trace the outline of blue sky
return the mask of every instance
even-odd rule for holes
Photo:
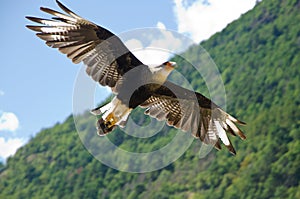
[[[70,60],[56,50],[48,47],[29,30],[24,26],[32,23],[24,18],[26,16],[49,17],[38,9],[41,6],[59,10],[54,0],[2,0],[0,4],[0,20],[1,28],[0,35],[1,41],[0,94],[0,161],[12,154],[22,145],[43,128],[50,127],[56,123],[61,122],[72,113],[72,99],[75,79],[81,65],[73,65]],[[243,13],[255,6],[255,0],[208,0],[204,1],[188,0],[147,1],[133,0],[128,1],[114,0],[107,1],[97,0],[80,0],[76,1],[64,0],[61,2],[81,16],[109,29],[116,34],[139,28],[152,27],[164,28],[188,35],[196,43],[208,38],[214,33],[223,29],[227,24],[236,19]],[[98,90],[99,101],[105,98],[109,93],[106,87]]]

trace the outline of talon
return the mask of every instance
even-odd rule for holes
[[[108,126],[102,118],[100,118],[97,122],[97,132],[99,136],[104,136],[109,133],[113,130],[115,126]]]

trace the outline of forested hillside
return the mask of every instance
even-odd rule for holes
[[[153,172],[143,173],[129,173],[117,171],[102,164],[86,151],[80,140],[75,127],[73,117],[69,116],[64,123],[58,124],[51,128],[43,130],[9,159],[4,167],[0,164],[0,198],[145,198],[246,198],[300,198],[300,97],[300,0],[263,0],[252,10],[209,39],[200,44],[209,52],[219,68],[225,85],[227,96],[227,110],[247,122],[247,126],[242,127],[248,139],[243,141],[235,137],[231,139],[237,151],[237,155],[233,156],[226,150],[219,151],[213,150],[205,159],[199,159],[199,141],[195,140],[189,149],[176,161],[165,168]],[[132,151],[151,151],[162,146],[172,138],[173,134],[172,130],[167,134],[157,135],[153,138],[136,140],[118,130],[110,135],[111,140],[121,148]],[[197,74],[190,73],[189,79],[196,90],[201,91],[205,84]],[[200,46],[194,46],[184,53],[193,62],[198,62]],[[84,132],[94,133],[94,125],[95,121],[86,119],[86,123],[82,127]],[[181,59],[176,57],[174,58],[180,65]],[[190,70],[181,65],[182,70]]]

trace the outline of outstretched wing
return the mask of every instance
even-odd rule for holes
[[[228,132],[235,136],[238,135],[241,139],[246,139],[245,136],[235,123],[242,124],[246,124],[236,119],[224,111],[210,100],[199,93],[186,89],[167,81],[147,100],[140,106],[146,109],[144,113],[159,120],[166,120],[167,124],[175,127],[184,131],[190,131],[194,137],[198,138],[206,144],[214,145],[216,149],[221,149],[220,140],[221,140],[231,153],[236,154],[235,150],[227,136],[227,132]]]
[[[43,24],[38,26],[34,25],[28,25],[27,27],[32,30],[38,32],[37,36],[46,41],[47,45],[54,48],[57,48],[75,63],[83,62],[87,67],[86,72],[96,81],[102,85],[114,88],[117,82],[124,73],[135,67],[144,64],[134,56],[122,42],[119,38],[109,31],[79,16],[57,1],[57,3],[61,9],[66,13],[64,14],[51,9],[40,7],[41,10],[54,16],[52,19],[44,19],[33,17],[25,17],[28,19],[36,23]]]

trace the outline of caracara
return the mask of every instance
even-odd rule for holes
[[[124,127],[129,116],[132,110],[139,106],[146,109],[144,113],[159,120],[165,120],[167,125],[175,127],[184,131],[190,131],[193,135],[204,143],[213,145],[216,149],[221,149],[220,139],[233,155],[235,151],[226,133],[237,135],[243,139],[247,138],[235,124],[245,124],[231,116],[210,100],[201,94],[184,88],[168,81],[167,78],[171,71],[176,67],[176,63],[168,61],[155,67],[151,67],[144,64],[131,53],[118,37],[106,29],[91,22],[79,16],[57,1],[58,6],[66,13],[61,13],[52,9],[41,7],[41,10],[54,16],[52,19],[45,19],[33,17],[26,18],[42,25],[28,25],[27,27],[32,30],[37,32],[37,36],[43,40],[45,40],[47,45],[53,48],[57,48],[75,63],[84,62],[87,74],[94,80],[103,86],[109,86],[115,95],[111,102],[101,107],[96,108],[90,112],[94,114],[103,116],[97,121],[97,129],[99,135],[105,135],[113,130],[117,126]]]

